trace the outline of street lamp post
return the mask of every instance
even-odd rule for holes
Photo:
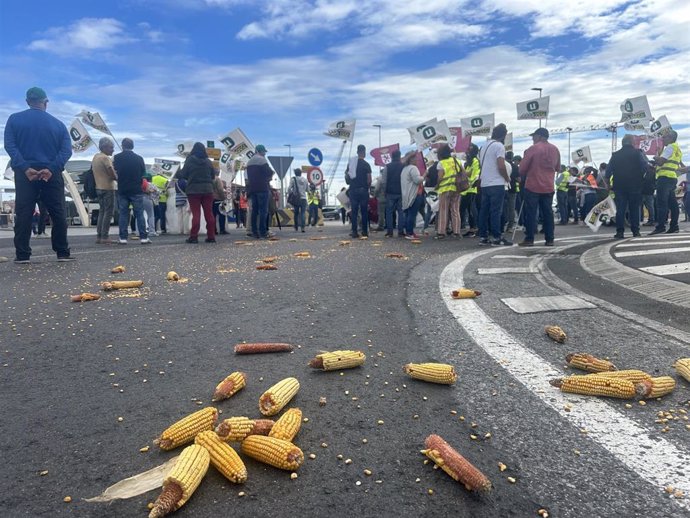
[[[539,98],[543,97],[542,96],[542,88],[534,87],[536,88],[531,88],[532,91],[538,91],[539,93]],[[541,129],[541,117],[539,120],[539,126]]]
[[[571,135],[572,129],[573,128],[569,127],[564,128],[567,130],[568,134],[568,153],[567,158],[569,165],[571,161]]]
[[[380,148],[382,144],[381,141],[381,133],[382,125],[380,124],[375,124],[372,126],[378,128],[378,147]]]
[[[284,147],[288,147],[288,154],[291,158],[292,155],[291,154],[291,144],[285,144]]]
[[[281,202],[283,207],[287,206],[286,205],[285,193],[284,188],[284,178],[281,178]],[[288,154],[290,158],[291,156],[291,144],[284,144],[284,147],[288,147]],[[286,171],[287,174],[290,171]]]

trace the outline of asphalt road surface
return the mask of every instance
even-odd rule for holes
[[[179,517],[238,516],[399,516],[538,517],[543,509],[552,517],[690,517],[690,385],[670,367],[677,358],[690,356],[689,275],[682,265],[651,273],[643,269],[690,262],[690,232],[646,241],[613,241],[611,228],[594,235],[582,226],[557,227],[556,248],[478,247],[476,239],[411,242],[374,233],[369,240],[350,240],[345,226],[330,223],[302,234],[283,229],[277,241],[250,241],[234,228],[216,244],[185,245],[181,236],[154,237],[154,245],[95,246],[93,234],[70,236],[75,263],[57,263],[48,240],[36,240],[31,265],[0,264],[0,405],[1,425],[0,517],[145,517],[159,490],[109,504],[84,502],[120,480],[160,465],[178,452],[163,452],[152,443],[162,430],[181,417],[209,405],[215,385],[233,370],[247,373],[247,387],[228,400],[215,404],[224,418],[239,414],[258,418],[258,398],[269,386],[290,375],[298,378],[302,387],[290,405],[301,408],[306,419],[295,441],[307,457],[297,476],[243,457],[250,476],[244,485],[231,484],[212,468],[188,503],[174,514]],[[636,368],[677,379],[676,391],[660,399],[640,402],[563,394],[547,381],[573,372],[563,359],[568,352],[586,352],[611,359],[619,368]],[[424,459],[424,439],[433,432],[444,438],[491,479],[491,493],[476,496]],[[368,354],[362,368],[322,373],[306,366],[317,351],[355,348]],[[404,363],[429,361],[453,363],[459,376],[454,387],[411,380],[401,371]],[[101,281],[143,279],[142,289],[104,294],[98,302],[70,303],[70,295],[98,290]],[[243,342],[288,342],[297,346],[293,353],[235,356],[233,346]],[[565,344],[554,343],[543,333],[545,324],[559,324],[569,335]],[[483,292],[474,300],[451,300],[450,289],[463,286]],[[11,232],[0,233],[0,255],[13,259]],[[256,271],[257,260],[278,255],[277,271]],[[682,250],[632,255],[620,253],[671,248]],[[166,281],[169,270],[177,271],[187,282]],[[111,275],[114,265],[125,265],[126,273]],[[309,250],[311,258],[293,256]],[[385,257],[395,251],[404,258]]]

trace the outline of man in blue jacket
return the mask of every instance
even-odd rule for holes
[[[65,206],[64,183],[62,172],[72,153],[70,137],[64,124],[46,112],[48,99],[44,89],[33,87],[26,92],[26,99],[29,109],[10,115],[5,127],[4,136],[4,147],[10,157],[15,180],[16,193],[15,208],[15,234],[14,241],[17,264],[30,264],[31,251],[30,242],[32,219],[35,206],[40,197],[50,216],[52,227],[51,236],[52,246],[60,262],[73,261],[67,239],[67,224]]]
[[[268,239],[268,206],[270,190],[270,183],[273,174],[265,156],[267,151],[264,145],[260,144],[255,147],[255,154],[251,157],[247,163],[247,192],[251,202],[251,228],[253,237],[257,238]]]

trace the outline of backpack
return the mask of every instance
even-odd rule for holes
[[[89,199],[93,200],[97,200],[96,184],[94,174],[92,168],[90,168],[81,175],[81,179],[83,186],[83,192]]]

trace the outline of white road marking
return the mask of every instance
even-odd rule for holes
[[[690,246],[686,247],[664,248],[658,249],[633,251],[616,253],[614,252],[615,257],[619,258],[630,257],[653,255],[676,253],[690,252]]]
[[[619,244],[616,248],[625,248],[646,246],[655,245],[653,246],[665,245],[690,244],[690,240],[669,241],[665,240],[655,240],[651,242],[647,241],[643,242],[639,238],[634,240],[623,244]]]
[[[504,298],[500,300],[516,313],[525,314],[542,312],[596,308],[596,306],[578,297],[571,295],[559,295],[557,296],[527,297]]]
[[[670,235],[665,234],[659,235],[652,237],[645,237],[635,238],[635,242],[661,242],[665,240],[673,240],[688,239],[690,236],[690,234],[686,233],[681,233],[677,234],[668,234]]]
[[[629,468],[660,491],[669,485],[690,494],[690,480],[687,476],[687,467],[690,463],[690,453],[678,448],[652,431],[639,425],[600,399],[584,396],[566,395],[548,384],[550,378],[563,376],[564,372],[554,367],[510,335],[487,315],[473,299],[453,300],[450,295],[455,286],[464,284],[464,272],[469,263],[488,251],[481,251],[462,256],[447,266],[440,275],[439,286],[441,296],[449,310],[475,343],[538,398],[576,428],[586,428],[589,432],[587,437],[598,443]],[[690,500],[673,500],[681,507],[690,510]],[[571,401],[577,401],[577,405],[571,405]],[[566,405],[571,409],[568,413],[565,409]]]
[[[499,259],[531,259],[531,257],[530,256],[522,255],[508,255],[496,254],[498,255],[493,255],[492,258]]]
[[[479,268],[476,272],[480,275],[512,274],[523,274],[536,273],[536,271],[529,267],[506,267],[504,268],[496,267],[494,268]]]
[[[638,268],[641,270],[651,274],[665,276],[663,275],[668,275],[681,274],[690,272],[690,262],[683,263],[679,263],[667,265],[654,266]]]

